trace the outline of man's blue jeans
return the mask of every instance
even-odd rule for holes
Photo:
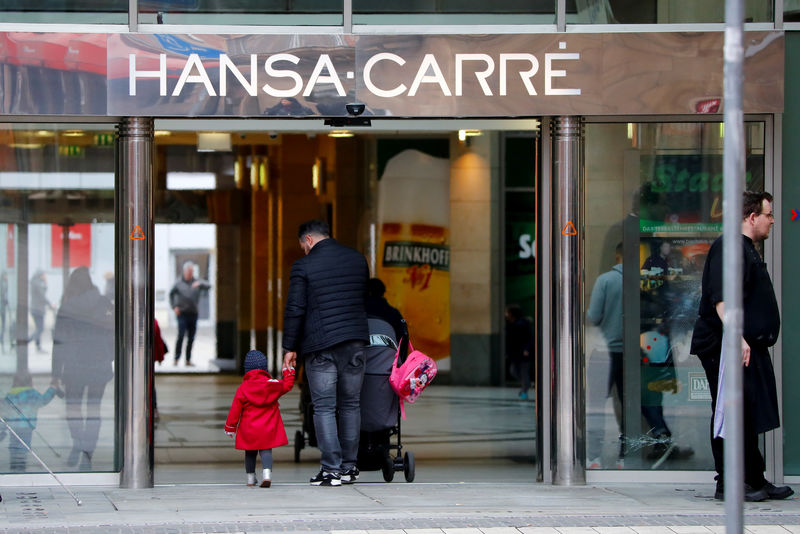
[[[305,370],[314,407],[314,424],[318,445],[321,451],[321,466],[325,472],[340,473],[355,466],[358,450],[360,430],[360,395],[365,367],[365,343],[360,341],[343,342],[330,348],[308,354],[305,363]]]

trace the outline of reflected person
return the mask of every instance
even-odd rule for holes
[[[47,309],[53,309],[52,305],[47,298],[47,283],[46,274],[41,270],[37,270],[32,278],[30,282],[30,313],[34,322],[34,331],[30,339],[34,341],[38,352],[44,352],[41,343],[41,339],[44,328],[44,320]]]
[[[606,397],[615,394],[614,411],[619,431],[619,444],[617,468],[624,467],[624,429],[621,412],[623,405],[623,315],[622,292],[623,285],[622,264],[623,253],[622,242],[615,247],[615,265],[609,270],[598,277],[593,288],[586,317],[588,323],[599,327],[605,340],[605,351],[595,351],[592,357],[608,355],[610,365],[607,386]],[[599,436],[587,440],[587,455],[589,459],[588,469],[602,469],[602,442]]]
[[[506,328],[506,353],[509,359],[512,375],[520,381],[520,389],[518,396],[520,400],[528,400],[528,392],[531,386],[531,368],[534,342],[532,325],[530,320],[524,316],[521,307],[515,304],[511,304],[505,310]]]
[[[211,285],[206,280],[199,280],[194,277],[194,265],[190,260],[183,264],[183,275],[174,285],[169,294],[170,303],[176,315],[178,324],[178,333],[175,350],[174,365],[178,365],[181,355],[184,336],[186,336],[186,366],[194,366],[191,361],[192,349],[197,327],[198,315],[198,305],[202,291],[210,289]]]
[[[113,378],[114,344],[114,311],[110,300],[103,296],[92,282],[88,269],[84,267],[78,267],[71,273],[56,317],[52,366],[53,385],[63,382],[66,399],[67,422],[72,440],[72,449],[67,461],[69,466],[76,466],[80,460],[80,471],[91,470],[91,462],[98,440],[101,423],[100,408],[106,385]]]

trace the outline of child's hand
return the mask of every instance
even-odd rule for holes
[[[233,438],[235,436],[235,432],[225,431],[225,434],[229,437]]]

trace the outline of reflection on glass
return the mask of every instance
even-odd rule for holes
[[[718,123],[641,123],[637,124],[593,124],[587,126],[586,237],[587,323],[587,467],[591,469],[667,469],[700,470],[714,468],[709,443],[710,398],[706,376],[698,359],[688,353],[699,301],[702,271],[709,246],[721,232],[722,160],[723,137]],[[747,123],[746,188],[760,191],[764,186],[764,124]]]
[[[0,252],[0,414],[17,435],[6,433],[8,455],[0,454],[0,473],[45,472],[44,468],[27,452],[26,445],[32,448],[53,471],[115,471],[115,392],[113,387],[114,337],[113,289],[114,267],[114,166],[113,133],[105,127],[70,125],[69,129],[55,125],[1,125],[0,134],[0,233],[5,243]]]
[[[139,22],[144,23],[184,24],[247,25],[341,25],[343,21],[343,0],[337,0],[207,0],[139,0]]]
[[[648,0],[637,1],[623,0],[575,0],[573,9],[567,9],[567,23],[572,24],[678,24],[701,23],[724,23],[725,0],[708,0],[700,2],[692,0],[668,0],[664,1]],[[773,3],[759,0],[745,0],[745,22],[770,22],[773,18]]]
[[[128,22],[129,0],[108,0],[101,2],[90,0],[45,0],[34,2],[22,0],[4,0],[0,5],[0,22],[7,23],[70,23],[83,24],[87,23],[104,24],[123,24]]]
[[[441,0],[429,1],[415,0],[410,2],[394,3],[375,0],[353,0],[353,24],[360,24],[555,24],[555,0],[500,0],[489,3],[482,0]]]

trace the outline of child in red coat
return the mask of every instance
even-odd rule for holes
[[[271,487],[272,448],[288,444],[288,440],[279,410],[278,399],[292,388],[295,378],[295,368],[283,368],[283,380],[272,379],[266,370],[267,362],[265,355],[258,350],[252,350],[247,353],[245,360],[245,373],[242,384],[238,387],[224,428],[227,435],[235,438],[235,449],[245,450],[245,463],[248,486],[254,486],[256,482],[255,474],[256,452],[260,453],[263,471],[261,487]]]

